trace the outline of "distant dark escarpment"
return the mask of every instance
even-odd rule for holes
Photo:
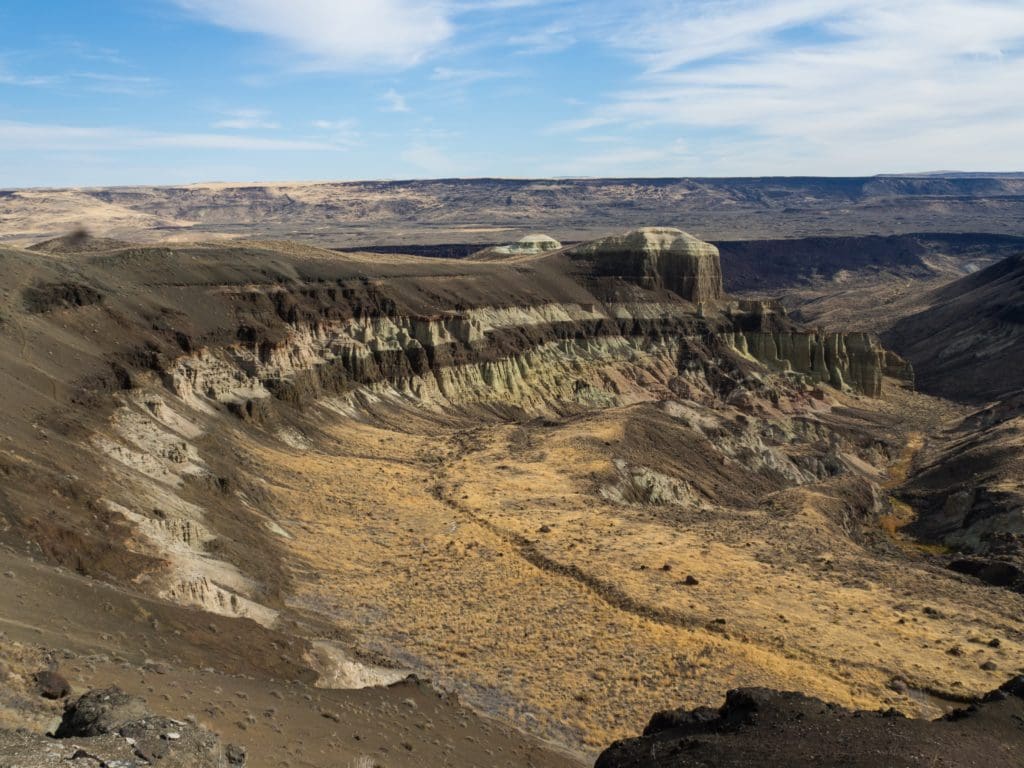
[[[935,273],[928,260],[933,256],[956,257],[965,273],[976,267],[974,260],[984,264],[1024,249],[1024,237],[983,233],[918,233],[904,235],[879,236],[815,237],[788,239],[716,241],[721,255],[726,290],[733,292],[766,291],[778,290],[806,284],[816,279],[831,280],[842,272],[859,273],[891,272],[908,277],[925,278]]]
[[[99,236],[137,242],[162,240],[170,234],[196,239],[228,234],[249,238],[299,240],[330,248],[380,244],[417,246],[471,242],[480,247],[517,238],[529,231],[545,231],[563,241],[588,241],[611,231],[679,223],[705,241],[731,241],[749,239],[895,235],[922,232],[988,232],[1024,236],[1024,180],[1018,175],[939,174],[930,176],[698,178],[456,179],[297,183],[218,183],[171,187],[134,187],[13,191],[3,196],[5,227],[0,239],[42,240],[66,233],[68,221],[78,221]]]

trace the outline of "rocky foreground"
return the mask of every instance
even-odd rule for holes
[[[641,737],[615,743],[599,757],[594,768],[800,768],[842,766],[846,768],[924,768],[932,766],[1009,768],[1020,765],[1024,734],[1024,677],[1017,677],[975,702],[933,721],[907,719],[894,710],[873,712],[851,711],[800,694],[758,689],[730,690],[722,707],[667,711],[655,715]]]
[[[169,768],[221,768],[246,765],[246,750],[236,745],[223,745],[216,735],[193,723],[154,715],[149,712],[144,701],[115,687],[88,692],[68,703],[58,724],[44,736],[25,731],[0,731],[0,757],[2,765],[23,768],[58,768],[74,763],[122,768],[141,768],[158,763]]]

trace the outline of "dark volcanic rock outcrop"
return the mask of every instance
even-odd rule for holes
[[[588,276],[599,278],[612,277],[634,283],[646,289],[667,289],[694,303],[715,301],[723,297],[722,274],[717,248],[678,229],[650,227],[583,244],[569,250],[570,259],[586,263],[585,271]]]
[[[1024,439],[1024,395],[1018,394],[973,413],[945,433],[901,489],[900,495],[917,510],[917,518],[907,530],[923,541],[947,546],[956,554],[950,566],[953,570],[976,577],[992,585],[1024,592],[1024,459],[1020,447]]]
[[[1024,743],[1024,678],[1018,677],[984,697],[980,702],[934,721],[908,719],[895,712],[854,712],[799,694],[756,688],[730,691],[721,709],[677,710],[655,714],[642,737],[616,742],[599,757],[594,768],[781,768],[879,768],[924,768],[939,765],[955,768],[984,765],[988,768],[1019,766]]]
[[[246,765],[245,748],[223,744],[214,733],[195,724],[154,715],[149,712],[143,700],[125,693],[116,687],[87,692],[78,699],[67,703],[63,719],[52,739],[21,729],[17,731],[0,730],[0,765],[27,768],[57,768],[68,765],[106,766],[124,768],[140,768],[158,763],[169,768],[221,768]]]

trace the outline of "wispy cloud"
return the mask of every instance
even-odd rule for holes
[[[402,113],[411,111],[404,96],[391,88],[380,97],[383,104],[382,111]]]
[[[525,54],[544,54],[558,52],[570,47],[576,43],[576,39],[569,24],[562,22],[553,22],[541,28],[511,36],[508,40],[508,44],[518,49],[518,53]]]
[[[270,119],[270,114],[266,110],[258,109],[237,109],[225,111],[223,118],[213,123],[213,128],[233,130],[252,130],[256,129],[273,130],[280,128],[280,124]]]
[[[63,74],[43,75],[18,75],[0,68],[0,85],[32,87],[47,87],[64,85],[99,93],[130,95],[138,95],[151,92],[157,83],[153,78],[142,76],[134,76],[95,72],[71,72]]]
[[[454,166],[452,159],[438,146],[423,144],[416,144],[403,151],[401,155],[402,159],[420,171],[433,175],[447,175],[451,173]]]
[[[18,75],[0,70],[0,85],[31,87],[49,86],[59,82],[63,79],[59,76],[32,76]]]
[[[432,80],[460,86],[466,86],[480,81],[512,77],[514,73],[491,69],[475,69],[444,67],[435,67],[431,75]]]
[[[675,126],[685,135],[703,136],[708,160],[722,173],[855,172],[916,169],[1024,161],[1021,150],[1011,159],[1006,146],[992,147],[992,139],[1024,130],[1024,102],[1011,97],[1024,81],[1024,5],[1007,0],[908,0],[897,5],[881,0],[714,0],[686,4],[659,3],[620,30],[610,32],[607,41],[633,57],[645,67],[632,89],[622,90],[577,120],[561,123],[561,130],[585,132],[594,128]],[[761,159],[753,165],[747,148],[756,148]]]
[[[320,119],[312,121],[312,127],[326,134],[333,145],[340,147],[351,148],[361,144],[362,140],[355,120],[350,119],[332,120]]]
[[[291,0],[173,0],[179,5],[201,18],[224,27],[274,38],[304,56],[306,66],[323,70],[402,69],[417,64],[453,35],[450,3],[445,0]]]
[[[155,148],[181,148],[201,150],[276,151],[338,151],[346,148],[329,140],[316,140],[301,138],[267,138],[216,133],[175,133],[140,130],[128,127],[88,127],[54,124],[42,124],[0,120],[0,148],[6,151],[32,150],[63,151],[117,150]]]
[[[586,153],[552,163],[546,170],[550,175],[597,175],[606,174],[615,175],[623,173],[658,176],[679,175],[685,173],[697,160],[683,140],[671,141],[664,145],[638,145],[618,140],[614,137],[593,137],[600,140],[588,143],[605,143],[613,146],[602,151]]]
[[[101,93],[125,95],[140,95],[151,93],[157,84],[155,79],[145,76],[136,76],[97,72],[77,72],[72,74],[72,77],[85,83],[88,90]]]

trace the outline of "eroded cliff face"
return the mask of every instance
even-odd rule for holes
[[[20,332],[48,339],[35,369],[63,379],[30,391],[43,409],[47,389],[64,390],[72,402],[114,411],[104,423],[88,427],[90,443],[119,479],[95,506],[113,525],[129,524],[134,532],[130,553],[165,562],[151,588],[175,600],[272,624],[278,608],[272,591],[260,593],[281,575],[244,576],[228,557],[210,555],[210,543],[239,537],[235,529],[226,538],[210,521],[218,507],[231,505],[232,461],[219,462],[196,447],[214,434],[208,422],[229,414],[301,449],[306,438],[290,426],[291,414],[322,406],[354,418],[383,401],[444,413],[515,419],[560,416],[682,396],[693,401],[743,403],[780,387],[793,391],[820,381],[868,395],[879,394],[882,353],[869,337],[803,331],[771,304],[723,303],[717,251],[677,229],[646,229],[565,250],[540,237],[545,247],[513,256],[461,261],[327,252],[287,243],[142,249],[111,243],[71,254],[10,257],[24,272]],[[244,491],[249,515],[263,516],[266,530],[277,531],[256,486]],[[12,371],[21,370],[24,349],[9,335]],[[55,542],[96,534],[83,524],[82,532],[62,534]],[[81,360],[82,338],[94,350],[77,368],[68,361]],[[146,570],[128,558],[123,567],[135,573]]]
[[[732,333],[727,336],[732,346],[743,355],[749,356],[775,371],[795,375],[809,381],[824,383],[839,389],[847,389],[873,397],[881,396],[883,375],[891,375],[912,380],[912,368],[894,355],[889,355],[873,335],[859,332],[849,333],[802,329],[789,322],[784,308],[775,301],[740,301],[732,304],[727,311],[733,323]]]
[[[723,296],[722,277],[718,248],[678,229],[662,227],[640,229],[577,246],[568,250],[570,258],[583,264],[585,276],[591,278],[616,277],[636,284],[645,289],[665,289],[692,303],[715,302]]]

